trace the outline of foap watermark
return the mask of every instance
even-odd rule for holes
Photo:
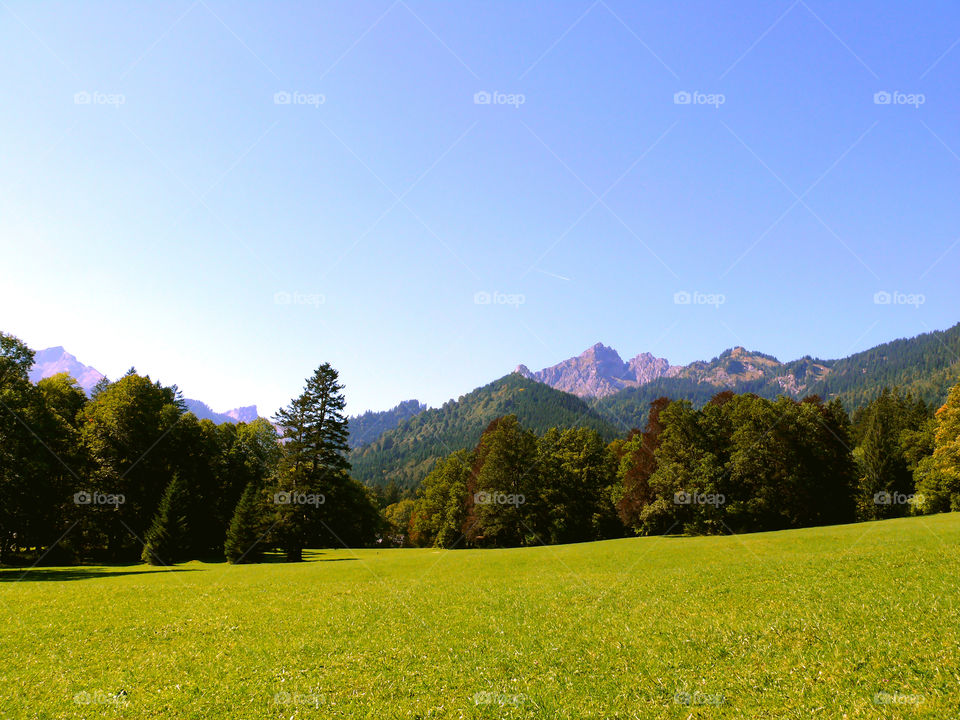
[[[78,705],[122,705],[127,703],[127,692],[123,690],[113,693],[106,692],[101,690],[96,690],[92,692],[86,691],[80,691],[73,696],[74,703]]]
[[[279,291],[274,294],[274,303],[277,305],[297,305],[318,307],[326,303],[326,295],[318,293],[307,293]]]
[[[874,494],[874,504],[880,506],[905,505],[914,505],[918,503],[922,503],[923,497],[917,494],[908,494],[897,492],[882,491]]]
[[[723,694],[713,694],[703,693],[699,691],[690,692],[686,691],[679,691],[675,693],[673,700],[675,704],[690,706],[718,706],[724,704],[725,698]]]
[[[906,293],[895,290],[891,292],[882,290],[874,293],[873,298],[874,304],[881,305],[903,305],[912,306],[917,309],[927,301],[925,295],[918,293]]]
[[[317,708],[321,705],[326,703],[326,699],[324,695],[316,693],[303,693],[282,691],[275,694],[273,699],[274,705],[293,706],[307,706]]]
[[[118,93],[108,93],[97,91],[81,91],[74,94],[73,99],[75,105],[101,105],[112,106],[118,108],[126,103],[126,98],[124,94]]]
[[[310,106],[317,108],[326,102],[326,95],[319,93],[306,93],[298,91],[279,91],[274,93],[273,98],[274,105],[303,105]]]
[[[873,703],[876,705],[921,705],[924,701],[924,696],[917,694],[908,694],[896,692],[885,692],[881,691],[873,694]]]
[[[703,493],[683,491],[679,491],[674,494],[674,505],[710,505],[716,507],[725,504],[725,495],[721,493]]]
[[[125,495],[105,493],[98,491],[91,491],[83,490],[73,494],[73,501],[75,505],[101,507],[101,506],[116,507],[125,503]]]
[[[718,309],[722,305],[726,303],[726,295],[719,293],[705,293],[697,291],[690,292],[685,290],[674,293],[673,300],[676,305],[701,305],[712,306]]]
[[[717,108],[726,103],[726,98],[724,94],[720,93],[706,93],[698,91],[679,91],[674,93],[673,100],[674,104],[679,105],[705,105]]]
[[[525,694],[510,694],[491,691],[481,691],[473,694],[473,701],[475,705],[518,706],[526,702],[528,698]]]
[[[310,505],[317,507],[325,503],[325,495],[318,493],[302,493],[295,491],[281,491],[273,494],[273,503],[279,505]]]
[[[518,506],[525,503],[525,496],[522,494],[510,494],[496,491],[492,492],[480,491],[474,494],[474,503],[478,505],[503,505]]]
[[[493,92],[482,90],[474,93],[473,98],[474,105],[507,105],[512,106],[517,109],[526,102],[525,95],[520,93],[505,93],[494,90]]]
[[[908,105],[917,108],[926,103],[926,98],[924,94],[920,93],[907,93],[899,91],[891,91],[883,90],[874,93],[873,98],[874,105]]]
[[[526,298],[524,294],[514,293],[506,293],[498,291],[489,292],[487,291],[477,291],[473,297],[475,305],[503,305],[517,307],[526,303]]]

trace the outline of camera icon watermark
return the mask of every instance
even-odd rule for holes
[[[690,291],[683,290],[674,293],[673,298],[674,305],[699,305],[712,306],[717,309],[722,305],[726,303],[726,295],[719,293],[705,293],[697,291],[690,292]]]
[[[526,298],[524,294],[514,293],[506,293],[498,291],[489,292],[487,291],[477,291],[473,297],[474,304],[479,305],[499,305],[512,306],[516,308],[526,303]]]
[[[102,105],[111,106],[118,108],[126,103],[126,98],[124,94],[118,93],[106,93],[98,91],[82,91],[74,93],[73,100],[75,105]]]
[[[512,106],[517,109],[526,102],[526,98],[524,94],[518,93],[505,93],[497,91],[488,91],[482,90],[474,93],[472,102],[476,105],[507,105]]]
[[[315,693],[303,693],[280,691],[282,692],[275,693],[273,701],[275,705],[294,706],[308,706],[318,708],[322,704],[326,704],[326,698],[324,695]]]
[[[906,93],[899,91],[888,91],[885,90],[874,93],[873,98],[874,105],[908,105],[917,108],[926,103],[926,96],[922,93]]]
[[[924,294],[916,293],[906,293],[895,290],[893,292],[882,290],[874,293],[873,298],[874,305],[900,305],[911,306],[917,309],[926,302],[926,298]]]
[[[308,505],[316,507],[325,503],[325,495],[318,493],[302,493],[295,491],[281,491],[273,494],[273,502],[277,505]]]
[[[492,492],[482,491],[475,493],[473,498],[476,505],[504,505],[517,507],[525,503],[525,495],[521,494],[510,494],[496,491]]]
[[[83,490],[73,494],[73,501],[76,506],[93,506],[95,507],[106,506],[115,508],[125,503],[125,495],[104,493],[97,491],[91,491]]]
[[[680,691],[674,694],[674,703],[687,706],[717,706],[722,705],[725,699],[724,695],[720,694],[712,694],[702,693],[698,691],[690,692]]]
[[[876,705],[921,705],[925,700],[924,696],[917,694],[908,694],[896,692],[881,692],[873,694],[873,703]]]
[[[124,689],[115,693],[108,693],[101,690],[97,690],[93,692],[85,691],[80,691],[73,696],[74,703],[78,705],[121,705],[127,703],[127,693]]]
[[[274,93],[273,98],[274,105],[303,105],[310,106],[317,108],[326,102],[326,95],[319,93],[305,93],[298,91],[279,91]]]
[[[519,706],[527,701],[527,696],[524,694],[510,694],[488,691],[481,691],[474,694],[472,699],[475,705]]]
[[[317,308],[326,303],[326,295],[318,293],[303,293],[295,292],[279,291],[274,294],[274,304],[279,305],[290,305],[311,306]]]
[[[674,93],[673,98],[674,105],[704,105],[711,106],[717,109],[726,102],[726,96],[721,93],[706,93],[698,91],[679,91]]]
[[[922,503],[922,495],[914,494],[907,494],[899,492],[880,491],[874,494],[874,504],[878,506],[909,505],[914,505],[918,503]]]
[[[674,494],[674,505],[708,505],[718,507],[724,504],[726,499],[724,494],[720,493],[702,493],[683,491],[679,491]]]

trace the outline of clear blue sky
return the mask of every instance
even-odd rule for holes
[[[311,369],[328,360],[341,371],[351,412],[385,408],[412,396],[435,405],[511,371],[519,363],[543,368],[602,340],[629,357],[646,350],[683,364],[740,344],[788,359],[808,354],[834,358],[898,337],[949,327],[960,319],[960,121],[960,13],[955,2],[756,1],[731,3],[513,2],[225,3],[4,3],[0,4],[0,308],[0,326],[38,348],[59,344],[114,378],[131,365],[221,409],[254,402],[269,413],[298,392]],[[674,302],[680,292],[723,295],[720,307]],[[923,304],[876,304],[875,292],[923,295]],[[722,95],[723,104],[675,103],[681,92]],[[476,104],[481,91],[523,96],[523,102]],[[875,92],[902,93],[879,105]]]

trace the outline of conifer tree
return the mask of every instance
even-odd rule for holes
[[[190,491],[180,474],[175,474],[165,491],[151,526],[146,534],[142,557],[143,561],[155,565],[168,565],[182,560],[188,557],[190,552],[190,532],[188,519],[192,512]]]
[[[282,427],[283,455],[275,486],[274,500],[277,505],[276,534],[286,551],[288,561],[302,560],[302,550],[310,541],[325,537],[326,513],[330,511],[323,505],[326,495],[345,482],[350,466],[348,459],[348,422],[344,414],[345,401],[337,371],[328,363],[323,363],[308,380],[303,393],[276,414],[275,421]],[[349,508],[338,508],[343,513]]]
[[[245,563],[256,562],[262,557],[263,523],[264,516],[261,495],[255,484],[251,482],[244,491],[236,507],[227,532],[224,547],[226,557],[229,563]]]

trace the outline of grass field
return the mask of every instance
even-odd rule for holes
[[[960,718],[960,513],[865,524],[732,537],[632,539],[570,546],[478,551],[382,550],[315,552],[307,563],[245,566],[192,563],[168,570],[143,566],[0,570],[0,719],[32,718],[523,718],[794,718]]]

